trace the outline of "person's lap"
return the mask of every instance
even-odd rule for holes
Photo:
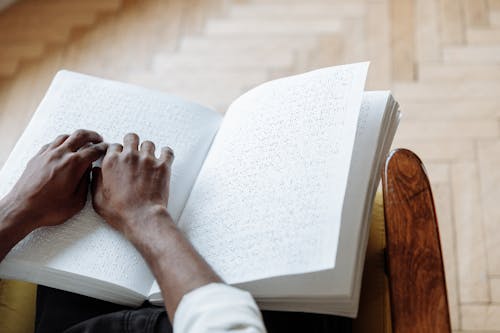
[[[35,328],[35,333],[57,332],[72,333],[108,332],[151,333],[168,333],[173,331],[164,308],[154,306],[146,301],[139,309],[115,304],[80,295],[46,287],[39,285],[37,293],[37,304]],[[336,332],[343,333],[351,332],[351,319],[340,317],[315,314],[268,311],[262,311],[263,317],[268,333],[293,332],[328,333]]]

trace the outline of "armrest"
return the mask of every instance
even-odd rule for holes
[[[451,332],[445,279],[438,228],[431,188],[423,164],[415,154],[405,148],[392,151],[386,162],[382,177],[383,185],[384,209],[386,228],[386,247],[387,273],[389,277],[389,283],[392,325],[393,332],[397,333],[426,332]]]

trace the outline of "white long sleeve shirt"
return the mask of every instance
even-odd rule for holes
[[[173,322],[174,333],[220,333],[266,333],[261,314],[253,298],[249,293],[222,283],[212,283],[196,289],[190,292],[183,297],[176,311]]]

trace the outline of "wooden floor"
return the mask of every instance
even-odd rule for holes
[[[181,95],[215,107],[221,111],[245,89],[274,77],[300,72],[317,67],[366,60],[372,60],[368,85],[369,89],[391,89],[401,104],[404,117],[394,146],[411,148],[423,158],[431,178],[439,217],[453,327],[457,331],[475,332],[500,331],[500,18],[500,0],[182,0],[22,0],[0,14],[0,165],[5,160],[57,70],[64,68],[135,83]]]

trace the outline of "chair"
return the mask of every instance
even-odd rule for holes
[[[397,149],[390,153],[385,163],[382,178],[382,194],[377,194],[372,213],[372,222],[365,264],[359,313],[358,318],[350,322],[351,331],[357,333],[365,332],[376,333],[451,332],[444,272],[437,221],[430,184],[423,165],[419,158],[409,150]],[[0,332],[9,333],[33,332],[36,287],[30,284],[14,281],[0,281]]]

